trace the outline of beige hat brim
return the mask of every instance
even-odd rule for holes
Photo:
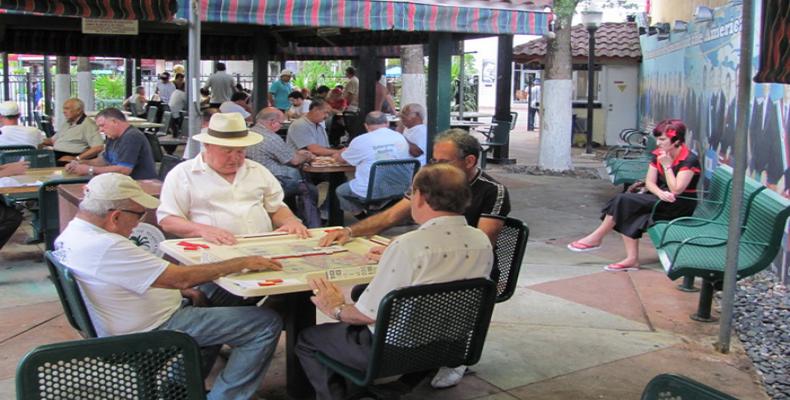
[[[230,147],[248,147],[259,143],[264,139],[260,134],[250,131],[249,130],[247,136],[236,138],[220,138],[210,135],[204,131],[197,135],[193,136],[193,139],[206,144],[211,144]]]
[[[143,192],[134,196],[129,199],[137,203],[147,209],[154,209],[158,208],[160,204],[160,200],[155,197],[154,197]]]

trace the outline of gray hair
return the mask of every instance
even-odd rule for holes
[[[118,108],[109,107],[99,112],[96,116],[97,120],[99,118],[114,119],[118,121],[126,121],[126,117]]]
[[[458,151],[458,158],[460,159],[465,157],[468,155],[473,155],[477,159],[479,159],[481,151],[481,146],[479,140],[462,129],[452,128],[440,133],[435,137],[434,142],[435,143],[446,141],[453,143]]]
[[[74,97],[68,99],[63,103],[70,103],[68,102],[75,103],[80,111],[80,112],[84,112],[85,108],[85,104],[81,99]]]
[[[425,121],[427,117],[425,108],[421,105],[417,103],[411,103],[404,106],[403,109],[407,109],[411,112],[417,114],[422,121]]]
[[[387,117],[385,114],[379,111],[371,111],[366,115],[364,123],[371,126],[378,125],[384,125],[388,124]]]
[[[105,217],[111,210],[124,208],[130,204],[131,200],[127,199],[117,200],[104,200],[85,198],[79,203],[79,210],[88,213],[101,217]]]
[[[255,118],[257,123],[260,123],[264,121],[273,120],[279,118],[282,113],[280,110],[274,107],[265,107],[258,112]]]

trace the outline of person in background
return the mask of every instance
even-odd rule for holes
[[[329,108],[328,104],[316,98],[311,104],[309,112],[291,123],[289,127],[285,142],[296,149],[305,149],[317,156],[331,156],[339,152],[339,150],[330,148],[328,137],[324,126],[324,122],[329,113]]]
[[[67,172],[78,175],[95,175],[112,172],[130,176],[134,179],[154,179],[158,177],[150,145],[142,132],[128,123],[124,114],[116,108],[108,108],[98,113],[96,117],[97,126],[107,135],[107,143],[104,151],[100,156],[90,160],[74,160],[65,167]]]
[[[185,77],[184,73],[175,73],[175,77],[173,81],[174,86],[178,89],[180,85],[183,91],[183,88],[185,85]]]
[[[100,134],[96,123],[84,113],[84,103],[79,98],[70,98],[63,103],[63,113],[65,121],[56,134],[50,138],[44,139],[43,145],[53,146],[55,156],[59,163],[64,164],[74,160],[80,161],[96,157],[104,149],[104,139]]]
[[[347,103],[346,109],[349,111],[355,112],[359,110],[359,80],[356,76],[356,69],[353,67],[349,67],[345,69],[347,79],[343,93],[343,97]]]
[[[122,105],[123,109],[132,112],[133,116],[138,117],[145,115],[145,108],[147,101],[145,94],[145,90],[144,86],[137,86],[135,89],[135,93],[123,101]]]
[[[292,91],[288,96],[289,102],[291,103],[291,107],[285,115],[290,119],[298,119],[309,111],[311,100],[305,98],[301,92],[297,91]]]
[[[345,399],[345,383],[315,357],[318,351],[347,366],[362,371],[367,367],[372,347],[372,338],[381,300],[393,290],[418,285],[488,277],[493,267],[494,257],[492,246],[485,234],[467,223],[463,215],[472,197],[464,171],[454,166],[442,163],[423,167],[414,178],[411,189],[410,214],[420,226],[417,230],[406,233],[394,239],[389,246],[374,249],[380,254],[377,274],[355,304],[348,304],[343,293],[336,285],[322,277],[308,281],[314,295],[311,300],[319,311],[338,322],[318,325],[307,328],[299,335],[295,351],[316,393],[316,400]]]
[[[422,166],[426,164],[427,131],[427,127],[424,122],[427,116],[424,107],[416,103],[412,103],[404,106],[399,114],[401,122],[405,128],[403,134],[409,144],[409,154],[419,160]]]
[[[0,201],[0,250],[5,245],[12,236],[23,220],[23,214],[15,208],[6,204],[5,201]],[[0,178],[25,174],[29,166],[28,161],[19,161],[0,165]]]
[[[23,145],[28,145],[39,149],[46,137],[45,133],[33,127],[19,125],[20,112],[17,103],[13,101],[0,102],[0,146]]]
[[[285,114],[291,106],[288,95],[294,90],[292,84],[290,83],[293,73],[287,69],[283,69],[279,75],[279,79],[276,80],[270,85],[268,95],[269,104],[280,110]]]
[[[241,114],[244,119],[248,124],[252,122],[252,116],[249,104],[249,96],[243,92],[234,92],[230,100],[222,103],[219,108],[220,112],[227,113],[235,112]]]
[[[210,89],[211,93],[209,102],[209,106],[213,108],[219,108],[223,102],[230,101],[231,97],[235,91],[234,86],[235,85],[233,77],[226,72],[226,66],[224,63],[218,62],[215,67],[217,71],[210,75],[208,80],[204,86],[204,89]]]
[[[179,81],[177,79],[174,83],[176,89],[172,95],[168,105],[170,109],[172,118],[171,127],[175,136],[180,134],[186,112],[187,99],[185,89],[185,81],[183,80]]]
[[[156,86],[156,92],[159,96],[160,100],[163,104],[168,104],[170,97],[175,90],[175,86],[170,80],[170,74],[165,71],[159,75],[159,81]]]
[[[380,71],[376,71],[375,96],[374,110],[380,111],[387,114],[395,114],[395,103],[386,85],[386,79]]]

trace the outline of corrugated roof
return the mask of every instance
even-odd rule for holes
[[[603,23],[595,33],[595,58],[601,62],[609,59],[613,59],[637,61],[641,61],[641,50],[638,29],[636,23],[630,22],[620,23]],[[513,61],[526,64],[535,63],[542,64],[546,51],[546,38],[540,38],[514,47]],[[571,44],[572,57],[576,63],[587,59],[589,40],[588,32],[584,26],[580,24],[573,27],[571,33],[572,37]]]

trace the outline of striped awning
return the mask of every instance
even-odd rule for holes
[[[167,21],[172,19],[178,7],[176,0],[0,0],[0,12],[13,12],[46,15],[109,19],[117,19],[151,21]]]
[[[278,26],[291,26],[355,28],[377,31],[390,30],[436,32],[450,32],[496,34],[518,34],[541,35],[547,28],[548,13],[510,8],[482,8],[479,1],[472,7],[460,5],[464,3],[442,4],[423,0],[419,2],[362,0],[202,0],[201,17],[203,21]],[[189,1],[180,1],[178,13],[180,17],[187,18]]]

